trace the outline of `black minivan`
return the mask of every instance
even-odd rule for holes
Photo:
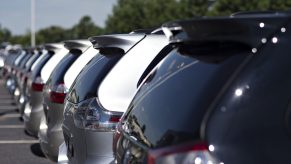
[[[157,64],[144,79],[140,88],[123,118],[118,129],[118,135],[116,150],[116,158],[118,163],[182,163],[217,164],[229,163],[233,164],[284,163],[291,163],[290,149],[291,145],[291,57],[290,53],[291,31],[291,13],[279,12],[249,13],[237,14],[230,17],[202,18],[184,21],[178,21],[165,24],[163,28],[172,43],[172,51]]]

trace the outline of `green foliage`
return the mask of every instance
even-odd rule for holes
[[[135,29],[157,27],[166,22],[178,19],[184,19],[191,18],[194,16],[200,16],[204,15],[207,11],[208,7],[208,0],[119,0],[116,6],[114,6],[112,15],[109,16],[106,22],[106,32],[111,33],[120,33],[129,32]]]
[[[291,7],[291,0],[247,0],[249,1],[241,0],[217,0],[212,7],[208,14],[209,15],[216,16],[225,15],[229,15],[236,12],[247,11],[257,11],[276,10],[285,10]]]
[[[103,33],[103,29],[95,25],[94,23],[89,16],[85,16],[83,17],[82,17],[78,23],[79,24],[74,25],[74,26],[66,32],[70,34],[69,35],[70,39],[86,39],[91,36],[98,35],[99,35]]]
[[[109,16],[106,22],[106,32],[108,33],[112,33],[129,32],[133,30],[131,29],[137,29],[142,28],[141,20],[144,18],[144,5],[146,0],[119,0],[117,5],[113,7],[113,14]]]
[[[52,26],[47,28],[39,30],[36,34],[36,40],[37,44],[50,43],[55,42],[59,42],[64,40],[64,38],[68,38],[66,36],[66,30],[61,27],[56,26]]]
[[[6,28],[2,28],[0,24],[0,43],[3,42],[4,42],[8,41],[11,36],[11,32]]]
[[[54,43],[72,39],[82,39],[82,38],[86,39],[91,36],[103,34],[104,30],[100,27],[96,26],[89,16],[83,16],[78,23],[71,28],[69,29],[65,29],[61,27],[57,26],[51,26],[47,28],[42,29],[36,32],[36,42],[37,44],[50,43]],[[14,44],[19,43],[17,44],[21,44],[25,46],[29,46],[30,42],[30,32],[25,33],[27,34],[10,37],[9,41]],[[1,37],[1,29],[0,31],[0,39]]]
[[[30,33],[26,33],[25,35],[18,35],[12,36],[9,40],[10,43],[15,44],[20,44],[24,46],[29,46],[30,44]]]

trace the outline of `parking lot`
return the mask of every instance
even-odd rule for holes
[[[14,103],[14,101],[8,93],[5,88],[1,79],[0,80],[0,157],[1,155],[0,162],[2,164],[6,164],[10,163],[19,164],[30,164],[34,163],[41,164],[48,164],[52,162],[45,158],[41,152],[37,139],[26,134],[24,130],[24,126],[22,121],[20,119],[20,115],[17,111],[17,107]]]

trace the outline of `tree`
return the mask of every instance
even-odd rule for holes
[[[90,16],[85,16],[81,18],[79,22],[70,29],[66,32],[68,32],[71,39],[87,39],[88,37],[98,35],[103,34],[103,29],[95,25]]]
[[[117,4],[113,8],[112,16],[111,14],[107,19],[106,24],[106,32],[109,33],[118,33],[123,32],[121,33],[133,31],[131,30],[141,28],[143,27],[141,22],[144,18],[144,12],[143,8],[145,1],[143,0],[119,0]]]
[[[27,32],[26,34],[22,35],[18,35],[12,36],[9,40],[10,43],[15,44],[20,44],[24,46],[29,46],[30,44],[30,33]]]
[[[36,32],[36,44],[53,43],[60,42],[65,40],[78,39],[86,39],[91,36],[98,35],[100,35],[104,33],[103,29],[95,25],[94,23],[89,16],[83,16],[78,23],[71,28],[67,29],[65,29],[59,26],[52,26],[45,28],[42,29]],[[10,33],[6,32],[7,37],[2,37],[2,31],[6,31],[0,28],[0,41],[2,41],[1,38],[8,38],[11,43],[16,44],[18,43],[27,46],[31,45],[30,44],[30,31],[26,32],[26,34],[22,35],[17,35],[10,38]]]
[[[50,27],[39,30],[36,34],[36,40],[37,44],[50,43],[60,42],[64,40],[65,39],[67,39],[66,34],[66,30],[61,27],[57,26],[50,26]]]
[[[255,0],[247,0],[249,1],[241,0],[217,0],[214,4],[211,11],[207,14],[210,15],[216,16],[223,15],[229,15],[236,12],[247,11],[257,11],[276,10],[285,10],[291,7],[291,0],[259,0],[261,1]]]
[[[109,16],[106,22],[106,32],[111,33],[129,32],[136,29],[143,28],[150,28],[157,27],[161,25],[166,22],[171,21],[178,19],[185,19],[203,15],[207,12],[208,6],[208,0],[119,0],[116,6],[114,6],[112,15]]]
[[[2,28],[0,24],[0,44],[2,42],[6,42],[10,39],[11,35],[11,32],[6,28]]]

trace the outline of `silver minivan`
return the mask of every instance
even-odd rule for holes
[[[140,37],[140,38],[136,45],[127,50],[125,55],[113,65],[109,72],[93,84],[90,89],[85,89],[91,86],[90,85],[89,79],[99,77],[102,72],[96,72],[95,74],[85,67],[84,70],[76,80],[71,91],[68,95],[66,100],[63,127],[64,135],[66,143],[69,162],[74,163],[114,163],[114,158],[112,148],[112,143],[113,133],[118,122],[123,113],[125,112],[138,87],[138,82],[144,71],[157,55],[168,43],[167,39],[164,35],[152,34],[134,34]],[[99,48],[99,45],[94,42],[100,38],[98,37],[92,37],[91,40],[95,47]],[[118,41],[115,46],[117,47],[127,42],[125,41]]]
[[[43,100],[42,93],[44,84],[45,84],[54,68],[57,64],[69,51],[64,47],[62,42],[58,44],[45,44],[45,48],[48,52],[40,56],[37,61],[33,64],[32,68],[32,72],[27,82],[26,93],[28,98],[28,102],[25,105],[24,113],[23,118],[25,125],[25,129],[30,135],[37,136],[38,134],[41,118],[44,117],[43,106],[42,104]]]
[[[82,60],[87,60],[91,58],[92,54],[85,53],[88,52],[96,55],[98,51],[94,49],[94,51],[89,51],[89,48],[93,46],[89,40],[72,40],[64,42],[64,46],[68,49],[70,53],[69,53],[58,63],[44,86],[43,93],[43,107],[45,118],[41,120],[40,129],[38,134],[41,147],[44,154],[50,159],[57,162],[58,154],[58,149],[60,145],[64,140],[61,126],[63,119],[64,100],[67,92],[70,86],[68,84],[67,79],[64,78],[68,71],[75,62]],[[80,63],[74,67],[82,68],[86,63],[82,65]],[[77,72],[75,71],[68,77],[72,78],[77,77],[73,75]]]

